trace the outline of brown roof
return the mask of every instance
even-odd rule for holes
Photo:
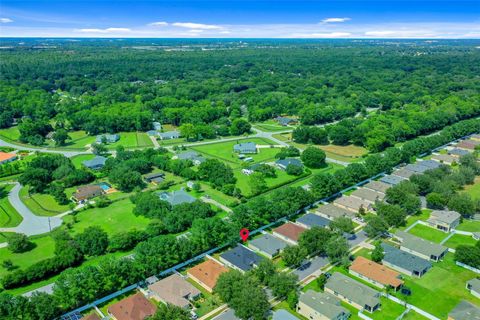
[[[299,238],[301,233],[305,231],[306,229],[290,222],[287,223],[273,230],[274,232],[284,236],[294,241],[298,241]]]
[[[93,312],[91,313],[90,314],[86,316],[81,318],[81,320],[101,320],[101,319],[98,315],[97,313]]]
[[[342,197],[338,198],[334,201],[334,204],[346,207],[357,212],[359,211],[362,206],[365,211],[370,211],[370,203],[366,201],[356,197],[350,196],[340,196]]]
[[[149,301],[143,294],[139,292],[114,304],[108,308],[108,312],[112,315],[118,320],[142,320],[149,316],[153,315],[156,311],[156,306]]]
[[[392,186],[388,184],[380,181],[371,181],[362,187],[379,192],[386,193],[386,191]]]
[[[75,193],[73,195],[75,199],[79,200],[83,200],[97,196],[103,193],[103,189],[100,186],[96,185],[86,185],[88,186],[83,186],[79,187]]]
[[[469,149],[474,150],[476,146],[480,143],[479,141],[469,140],[464,140],[457,144],[457,147],[460,148]]]
[[[215,287],[218,277],[223,273],[228,271],[228,269],[214,260],[209,259],[204,262],[187,270],[187,273],[204,284],[211,289]]]
[[[179,307],[186,307],[190,304],[188,300],[199,295],[201,292],[191,284],[185,280],[177,274],[174,274],[157,282],[149,286],[148,285],[148,289],[153,292],[156,297],[165,302],[173,304]]]
[[[398,278],[400,274],[382,265],[360,256],[354,260],[354,261],[350,267],[350,270],[362,275],[369,279],[373,280],[384,285],[389,285],[395,288],[403,284],[403,281]]]

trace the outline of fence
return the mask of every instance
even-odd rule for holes
[[[465,268],[478,274],[480,274],[480,270],[478,269],[457,261],[456,264],[457,265],[461,267]]]

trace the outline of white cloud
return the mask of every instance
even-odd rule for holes
[[[0,18],[0,23],[12,23],[13,21],[12,19],[8,18]]]
[[[209,30],[218,29],[222,29],[222,27],[221,26],[213,25],[201,24],[197,23],[185,22],[177,22],[172,24],[173,26],[177,27],[193,29],[202,29]]]
[[[299,34],[293,34],[292,37],[295,38],[344,38],[349,37],[353,34],[346,32],[332,32],[328,33],[319,33]]]
[[[364,35],[369,36],[375,36],[373,37],[380,36],[390,36],[395,34],[397,32],[393,31],[368,31],[364,33],[366,34]]]
[[[155,22],[148,24],[151,26],[168,26],[168,23],[166,22],[160,21],[162,22]]]
[[[226,30],[218,32],[221,34],[231,34],[231,32]]]
[[[74,31],[85,33],[116,33],[127,32],[131,32],[131,29],[127,28],[108,28],[104,29],[92,28],[86,28],[82,29],[78,29]]]
[[[200,33],[204,32],[204,30],[198,29],[192,29],[187,32],[194,33]]]
[[[351,19],[347,17],[342,17],[344,18],[327,18],[322,20],[321,23],[327,24],[328,23],[342,23],[351,20]]]

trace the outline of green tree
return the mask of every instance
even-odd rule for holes
[[[346,239],[342,236],[337,236],[330,238],[328,242],[326,243],[325,248],[326,253],[331,263],[335,263],[344,261],[348,257],[349,253],[349,247]]]
[[[230,130],[231,135],[241,135],[245,133],[250,133],[251,128],[251,124],[247,121],[243,119],[239,118],[234,120],[233,120],[231,125]]]
[[[310,146],[305,149],[301,155],[301,159],[306,166],[310,168],[320,168],[325,166],[326,164],[325,162],[326,156],[324,151],[318,148],[311,146]]]
[[[380,263],[383,259],[384,255],[384,251],[382,246],[381,245],[381,241],[376,241],[374,250],[372,252],[371,256],[372,260],[378,263]]]
[[[272,276],[268,286],[271,288],[273,296],[277,298],[283,299],[287,298],[288,294],[291,292],[296,292],[297,288],[298,276],[292,273],[288,273],[280,272],[281,273],[276,273]]]
[[[85,255],[92,256],[97,256],[101,255],[105,253],[108,247],[109,242],[107,233],[101,228],[96,226],[92,226],[87,228],[80,234],[74,239],[78,244],[81,250]]]
[[[29,241],[28,237],[24,234],[17,233],[13,233],[12,235],[7,238],[8,248],[8,249],[14,253],[20,253],[28,251],[32,249],[33,243]]]
[[[156,313],[152,316],[145,318],[148,320],[163,320],[167,319],[176,320],[191,320],[191,316],[188,310],[178,307],[169,303],[165,304],[162,303],[158,304],[158,305]]]
[[[55,145],[57,146],[61,146],[65,145],[66,141],[70,138],[67,131],[65,129],[61,128],[58,128],[53,135],[53,140],[55,141]]]
[[[337,217],[330,223],[330,227],[331,229],[336,231],[348,233],[352,233],[354,230],[354,226],[353,222],[350,218],[346,217]]]
[[[261,193],[268,189],[267,183],[266,182],[262,173],[257,172],[253,172],[249,177],[249,184],[252,194],[256,195]]]
[[[288,267],[295,268],[299,267],[306,258],[308,254],[308,253],[307,249],[301,246],[288,246],[283,250],[282,257],[285,263]]]

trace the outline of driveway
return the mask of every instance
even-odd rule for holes
[[[63,221],[57,217],[43,217],[35,215],[21,200],[19,194],[21,187],[20,183],[15,183],[14,188],[9,192],[8,199],[11,204],[23,218],[23,219],[19,226],[11,228],[0,228],[0,232],[11,232],[22,233],[28,236],[36,235],[46,233],[61,225]]]
[[[358,245],[364,241],[368,239],[368,237],[364,231],[362,230],[361,230],[354,235],[356,235],[355,239],[349,240],[347,240],[348,244],[349,244],[350,248],[352,248]]]
[[[324,257],[319,257],[317,256],[305,263],[300,267],[293,271],[292,273],[297,275],[300,281],[304,280],[306,278],[319,270],[329,263],[328,258]]]

